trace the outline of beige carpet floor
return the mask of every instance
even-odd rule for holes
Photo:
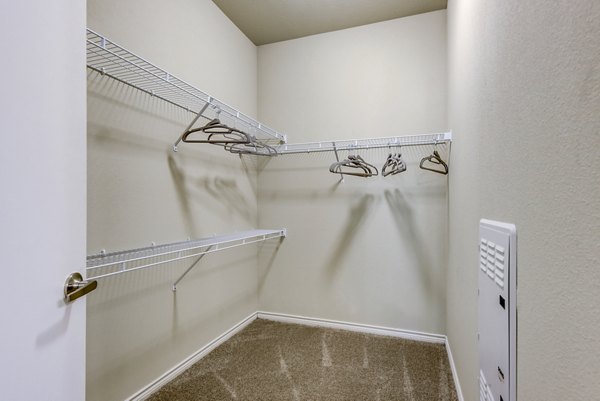
[[[457,397],[444,345],[367,334],[281,323],[258,319],[151,396],[150,401],[230,401],[450,401],[456,401]]]

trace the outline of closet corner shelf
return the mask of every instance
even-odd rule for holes
[[[198,257],[197,261],[182,275],[187,273],[200,258],[206,254],[236,247],[278,238],[283,239],[287,233],[285,228],[276,230],[253,230],[193,240],[184,241],[129,250],[109,253],[102,252],[98,254],[88,256],[86,270],[88,279],[98,279],[168,263],[191,258]]]
[[[151,63],[118,45],[110,41],[105,37],[93,31],[88,28],[86,44],[87,52],[87,64],[88,68],[170,103],[197,115],[208,106],[215,110],[222,112],[221,116],[228,120],[227,124],[242,130],[255,137],[259,141],[267,143],[286,143],[286,136],[245,115],[232,107],[218,100],[180,79],[157,67]]]

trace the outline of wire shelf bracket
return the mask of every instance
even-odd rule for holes
[[[287,141],[286,136],[242,113],[236,109],[220,101],[120,46],[88,28],[86,41],[87,61],[87,67],[101,74],[105,75],[150,95],[156,97],[196,115],[190,127],[195,123],[200,116],[207,118],[203,114],[208,107],[223,113],[236,127],[255,137],[260,142],[281,144]],[[180,140],[179,139],[174,146],[175,151]]]
[[[287,234],[286,228],[276,230],[253,230],[193,240],[178,242],[135,249],[109,253],[104,251],[87,257],[87,263],[86,270],[88,279],[99,279],[186,259],[196,257],[196,259],[178,279],[173,283],[172,290],[176,291],[177,285],[197,264],[207,254],[237,247],[274,239],[283,240]]]

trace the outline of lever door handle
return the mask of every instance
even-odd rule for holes
[[[70,274],[67,278],[65,282],[64,289],[64,299],[66,303],[71,302],[89,293],[97,288],[97,280],[83,280],[82,276],[79,272],[75,272]]]

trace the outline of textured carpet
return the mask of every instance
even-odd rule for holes
[[[261,401],[457,401],[456,393],[444,345],[412,341],[389,337],[275,322],[258,319],[166,385],[151,397],[150,401],[218,401],[222,400]]]

